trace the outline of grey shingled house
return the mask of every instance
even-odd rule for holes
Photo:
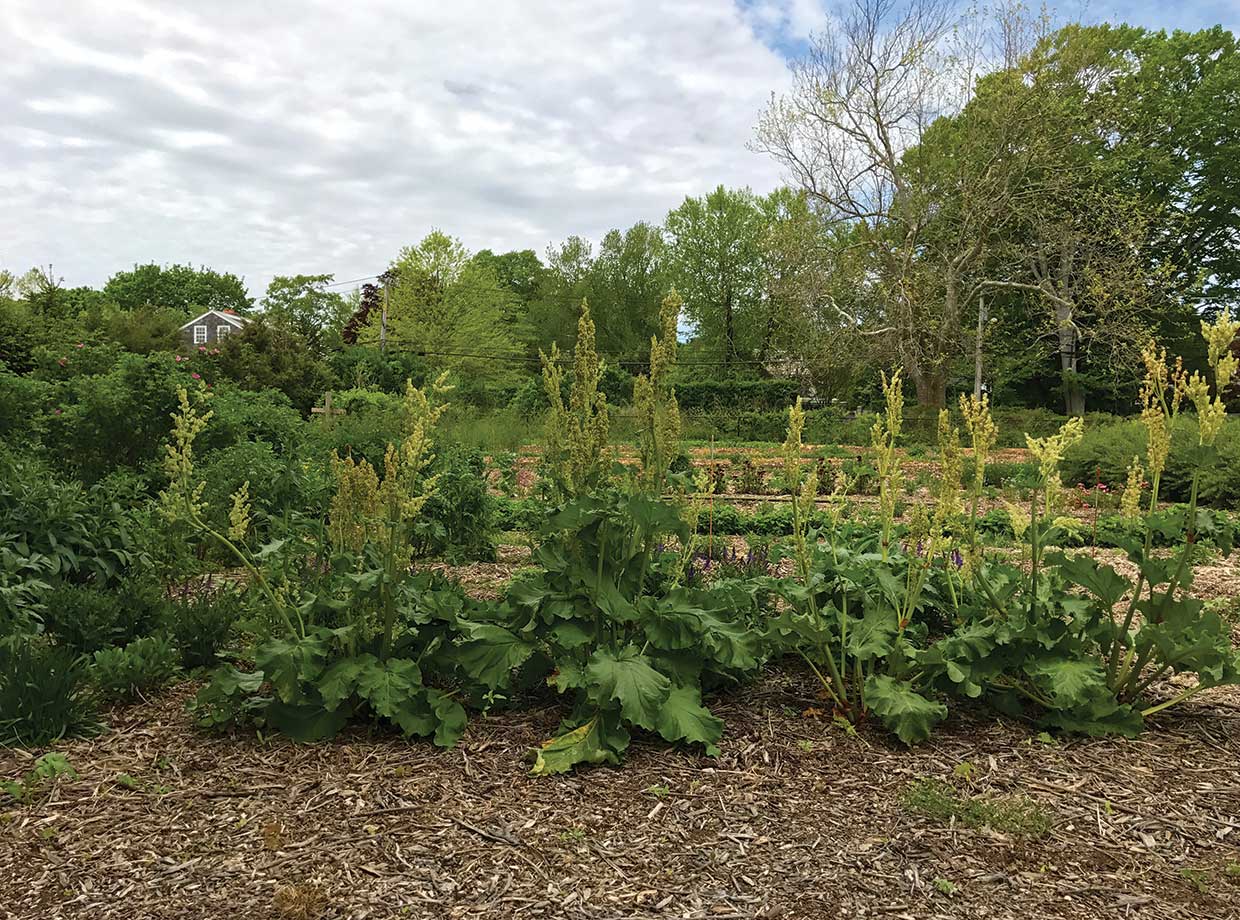
[[[180,334],[183,342],[188,346],[206,345],[217,343],[228,335],[239,331],[248,320],[244,317],[229,310],[210,310],[180,326]]]

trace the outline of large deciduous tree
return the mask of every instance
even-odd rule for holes
[[[814,40],[807,55],[795,64],[793,92],[772,102],[760,119],[756,147],[773,155],[829,222],[846,227],[853,244],[863,248],[882,311],[881,331],[916,388],[919,403],[942,407],[951,364],[961,352],[962,318],[979,290],[978,275],[989,244],[1006,221],[1028,162],[1020,139],[1035,117],[1009,80],[977,84],[978,60],[952,53],[950,38],[956,22],[945,0],[914,0],[898,5],[887,0],[857,0]],[[977,91],[990,94],[991,103],[964,116],[962,111]],[[1000,35],[1015,44],[1017,31],[1009,19]]]
[[[1240,280],[1234,244],[1240,233],[1235,187],[1240,183],[1240,120],[1234,115],[1240,83],[1240,60],[1231,36],[1218,30],[1170,36],[1127,27],[1071,25],[1053,33],[1011,68],[987,80],[1008,80],[1036,118],[1017,152],[1031,160],[1000,246],[1002,258],[986,286],[1023,293],[1038,319],[1034,342],[1050,342],[1056,355],[1065,408],[1071,415],[1084,413],[1088,389],[1105,385],[1106,375],[1125,374],[1151,331],[1167,341],[1184,338],[1200,303],[1223,296]],[[979,94],[965,114],[988,107],[990,100]]]
[[[439,231],[433,231],[416,246],[405,247],[391,267],[394,279],[389,288],[387,348],[424,354],[430,367],[456,371],[462,380],[495,379],[511,376],[519,367],[518,342],[514,330],[516,293],[500,280],[494,267],[483,260],[474,260],[460,241]],[[366,328],[358,340],[370,345],[380,342],[380,317],[371,310]]]
[[[197,268],[186,265],[163,266],[151,263],[113,274],[102,290],[107,297],[123,309],[133,309],[146,306],[179,310],[188,316],[208,309],[231,310],[241,314],[248,312],[253,303],[242,279],[231,273],[221,273],[205,267]]]
[[[720,186],[702,198],[689,197],[666,217],[669,278],[684,300],[686,318],[696,326],[697,337],[710,354],[717,356],[727,373],[753,354],[763,334],[764,273],[762,244],[765,221],[757,199],[748,189],[730,190]]]
[[[598,348],[602,354],[630,361],[643,359],[648,351],[651,337],[659,332],[659,305],[667,289],[664,241],[659,227],[640,221],[624,232],[614,228],[605,235],[590,270],[589,301],[596,328]]]
[[[344,297],[328,287],[333,280],[332,274],[312,275],[275,276],[269,284],[261,304],[264,316],[298,334],[318,353],[323,353],[331,341],[337,337],[352,311]]]

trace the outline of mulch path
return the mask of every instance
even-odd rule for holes
[[[543,780],[528,776],[524,752],[554,731],[560,712],[547,706],[474,718],[460,746],[446,751],[359,728],[329,744],[303,745],[247,733],[216,737],[195,731],[182,707],[194,687],[184,684],[158,700],[112,711],[108,734],[57,744],[79,773],[29,806],[6,805],[0,825],[0,916],[7,918],[503,918],[1016,918],[1236,918],[1240,906],[1240,697],[1218,690],[1165,717],[1141,739],[1039,741],[1034,729],[958,708],[929,743],[910,750],[866,725],[853,735],[801,711],[815,700],[813,679],[788,666],[713,703],[728,727],[720,758],[712,759],[647,739],[636,740],[625,763]],[[921,817],[901,804],[909,783],[928,776],[952,784],[962,795],[1029,796],[1052,820],[1050,833],[1031,840]],[[16,778],[30,767],[30,754],[0,752],[0,776]]]

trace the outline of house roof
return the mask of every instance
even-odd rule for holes
[[[211,309],[183,324],[179,329],[185,329],[197,323],[201,320],[209,316],[213,315],[226,321],[230,324],[237,328],[241,328],[248,320],[248,318],[228,311]]]

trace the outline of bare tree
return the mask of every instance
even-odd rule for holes
[[[961,316],[981,289],[975,276],[988,245],[1009,215],[1032,149],[1020,139],[1036,116],[1018,86],[993,78],[988,103],[971,112],[965,124],[951,124],[967,111],[978,90],[978,75],[993,66],[993,57],[982,50],[986,38],[974,18],[957,19],[948,0],[854,0],[828,30],[813,39],[808,55],[794,65],[794,90],[784,98],[773,98],[760,119],[755,147],[775,157],[812,200],[825,220],[854,227],[850,239],[867,250],[883,303],[886,333],[893,353],[916,386],[919,403],[943,406],[949,362],[961,352]],[[1023,31],[1009,20],[999,31],[1004,56]],[[1012,3],[998,18],[1013,18]]]

